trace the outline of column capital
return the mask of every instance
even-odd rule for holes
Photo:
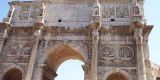
[[[99,39],[99,34],[98,29],[94,29],[92,32],[92,40],[94,43],[98,43]]]
[[[143,39],[143,33],[142,28],[136,28],[134,31],[134,37],[136,41],[136,42],[140,42],[140,44]]]
[[[36,29],[34,33],[34,36],[40,40],[42,39],[42,32],[45,28],[45,26],[41,25],[43,26],[36,26]]]
[[[38,64],[37,66],[38,68],[42,68],[46,66],[46,64]]]
[[[143,30],[145,23],[142,21],[135,21],[133,22],[134,32],[134,37],[137,42],[142,42],[143,38]]]
[[[82,67],[85,73],[87,73],[89,69],[89,65],[85,64],[83,65],[82,66]]]

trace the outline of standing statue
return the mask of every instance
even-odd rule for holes
[[[138,5],[137,4],[133,6],[133,14],[136,15],[140,15],[140,10]]]
[[[94,5],[94,14],[92,15],[100,15],[100,4],[98,3]]]
[[[100,22],[101,15],[100,6],[99,2],[98,1],[94,4],[93,8],[93,12],[92,16],[93,18],[93,22]]]

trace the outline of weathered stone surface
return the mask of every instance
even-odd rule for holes
[[[148,38],[149,34],[152,29],[153,25],[146,25],[144,19],[144,14],[142,0],[99,0],[101,1],[95,0],[35,0],[33,1],[17,1],[9,2],[11,7],[8,15],[0,24],[0,76],[0,80],[54,80],[57,75],[56,72],[60,64],[69,59],[75,59],[83,61],[85,64],[82,66],[85,73],[85,77],[84,80],[160,80],[160,66],[154,64],[150,62],[149,57],[148,42]]]

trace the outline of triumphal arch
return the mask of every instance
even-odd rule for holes
[[[60,64],[67,60],[72,59],[80,60],[86,64],[82,65],[85,75],[84,80],[160,80],[160,67],[154,64],[149,60],[148,37],[152,29],[153,25],[147,25],[146,21],[144,17],[144,7],[143,9],[144,0],[35,0],[33,1],[15,1],[9,2],[10,8],[7,16],[3,20],[0,24],[0,80],[54,80],[57,75],[56,71]]]

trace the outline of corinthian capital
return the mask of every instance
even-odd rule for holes
[[[134,32],[134,37],[136,41],[142,40],[143,37],[142,32],[143,34],[142,28],[136,28]]]
[[[99,34],[98,29],[94,29],[92,33],[92,38],[93,42],[98,42],[99,38]]]

